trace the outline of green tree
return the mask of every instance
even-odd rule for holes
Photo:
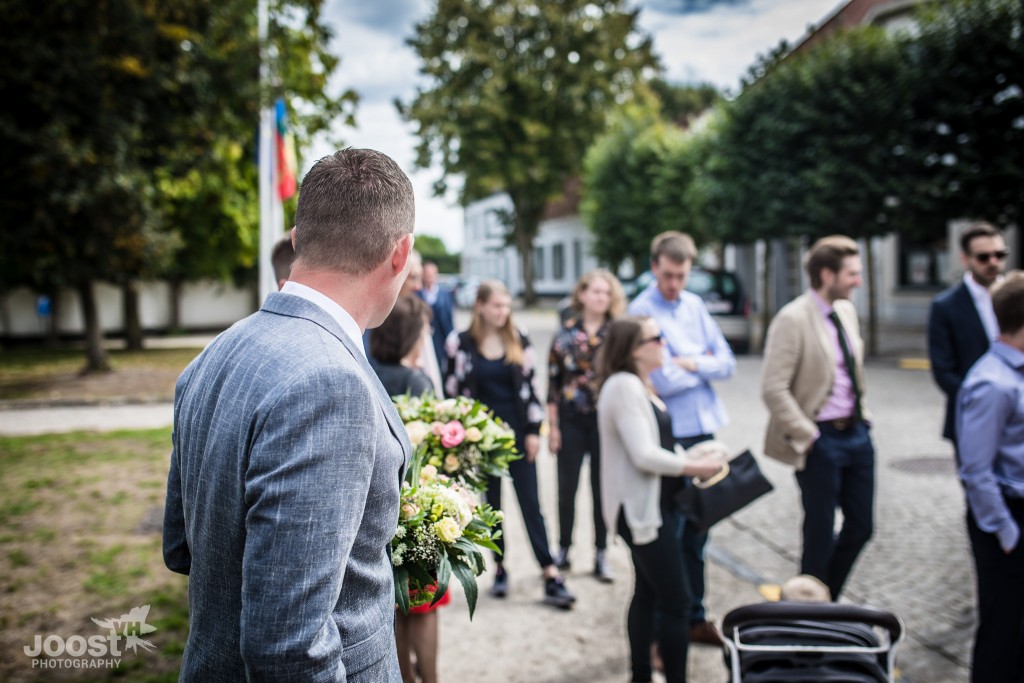
[[[710,152],[716,159],[708,165],[707,198],[722,240],[748,243],[758,239],[795,238],[812,239],[835,232],[866,239],[891,232],[907,222],[899,201],[903,180],[899,173],[896,153],[910,124],[909,79],[904,49],[881,29],[866,27],[844,33],[778,64],[762,79],[749,85],[728,108]],[[866,263],[869,282],[869,322],[874,333],[876,296],[873,278],[872,250],[868,249]]]
[[[424,261],[433,261],[438,267],[439,272],[446,273],[457,273],[460,269],[460,257],[458,253],[449,253],[445,244],[441,238],[430,235],[417,234],[415,242],[415,248],[421,255]]]
[[[255,128],[261,104],[282,96],[288,104],[289,123],[300,154],[314,136],[326,134],[338,119],[352,125],[357,97],[351,90],[333,94],[327,82],[341,61],[328,50],[332,33],[321,17],[323,0],[278,0],[270,4],[269,46],[271,81],[262,90],[256,76],[261,65],[253,0],[232,0],[215,4],[194,0],[180,0],[166,8],[164,30],[172,32],[181,43],[175,75],[176,138],[157,174],[163,201],[162,209],[181,245],[164,274],[171,284],[172,328],[179,325],[180,288],[186,282],[202,279],[254,283],[258,265],[259,223]],[[294,198],[285,203],[287,225],[294,213]]]
[[[1024,213],[1024,23],[1024,6],[1017,0],[958,0],[924,8],[919,33],[906,39],[909,67],[915,75],[912,82],[913,126],[900,150],[908,180],[902,199],[921,224],[935,226],[944,233],[947,219],[961,217],[983,218],[999,225],[1021,224]]]
[[[585,156],[582,176],[583,198],[580,209],[583,218],[595,236],[593,249],[596,257],[616,271],[624,261],[630,261],[635,272],[640,272],[645,266],[653,236],[675,221],[664,194],[653,191],[672,151],[679,149],[682,132],[673,125],[660,121],[657,107],[627,106],[611,123],[607,132],[596,140]]]
[[[242,206],[256,205],[253,133],[261,100],[281,91],[295,97],[301,106],[295,125],[301,141],[328,126],[332,118],[347,111],[354,95],[326,96],[326,81],[338,61],[326,52],[330,34],[319,20],[320,0],[279,0],[273,4],[275,21],[271,33],[283,85],[262,93],[257,79],[259,55],[252,1],[232,0],[213,4],[192,0],[152,3],[124,0],[90,3],[83,0],[58,0],[43,11],[12,0],[0,0],[3,37],[0,43],[5,70],[0,87],[6,105],[0,115],[0,155],[5,191],[0,203],[8,220],[19,228],[0,237],[0,260],[5,286],[26,284],[45,292],[68,286],[79,292],[87,334],[87,370],[102,370],[108,366],[93,293],[95,280],[113,281],[124,286],[130,311],[138,308],[130,300],[135,280],[175,270],[169,263],[177,250],[177,262],[187,277],[210,276],[210,270],[198,270],[216,260],[252,265],[254,257],[238,257],[238,250],[256,242],[244,233],[253,222],[238,221]]]
[[[636,26],[638,10],[628,10],[625,0],[609,0],[599,5],[582,0],[543,2],[536,0],[497,0],[485,4],[466,0],[439,0],[435,13],[418,25],[409,43],[418,54],[426,84],[409,103],[395,102],[404,119],[417,125],[419,140],[417,164],[425,169],[438,161],[443,174],[435,189],[443,193],[451,176],[462,178],[460,200],[465,204],[500,190],[508,193],[512,201],[508,238],[521,255],[526,301],[535,300],[531,262],[532,246],[546,202],[561,192],[566,180],[579,172],[586,148],[605,126],[605,113],[619,100],[628,97],[645,70],[655,66],[650,39],[639,35]]]

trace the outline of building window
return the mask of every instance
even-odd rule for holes
[[[533,277],[534,281],[545,279],[544,258],[544,247],[535,247],[532,261]]]
[[[899,250],[899,283],[901,287],[912,289],[939,289],[945,287],[951,274],[947,239],[916,239],[900,234],[898,238]]]
[[[583,255],[582,244],[579,240],[573,241],[573,258],[575,278],[577,281],[583,274]]]
[[[553,246],[552,251],[552,280],[561,281],[565,278],[565,261],[564,248],[563,244],[559,243]]]

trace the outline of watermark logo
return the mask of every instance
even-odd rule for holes
[[[129,650],[137,656],[139,648],[149,652],[156,651],[156,645],[140,637],[157,631],[155,627],[147,623],[150,605],[134,607],[127,613],[116,618],[102,619],[91,618],[95,624],[106,631],[106,635],[96,634],[90,636],[74,635],[66,638],[55,634],[44,635],[36,634],[32,644],[24,646],[23,650],[26,655],[33,658],[33,668],[118,668],[124,653]]]

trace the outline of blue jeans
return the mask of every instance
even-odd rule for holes
[[[821,434],[808,455],[805,470],[796,472],[804,506],[802,572],[816,577],[829,587],[833,600],[837,600],[859,554],[870,538],[873,530],[874,472],[875,453],[868,426],[865,422],[858,422],[841,431],[826,423],[818,424]],[[836,507],[842,510],[844,519],[842,528],[837,537],[834,530]]]

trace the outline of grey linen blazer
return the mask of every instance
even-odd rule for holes
[[[400,484],[411,450],[401,419],[360,350],[326,312],[300,297],[272,292],[261,310],[222,333],[186,368],[176,384],[172,457],[168,480],[163,545],[165,562],[171,570],[189,575],[190,630],[179,675],[181,681],[400,681],[394,642],[394,587],[388,548],[397,523]]]

